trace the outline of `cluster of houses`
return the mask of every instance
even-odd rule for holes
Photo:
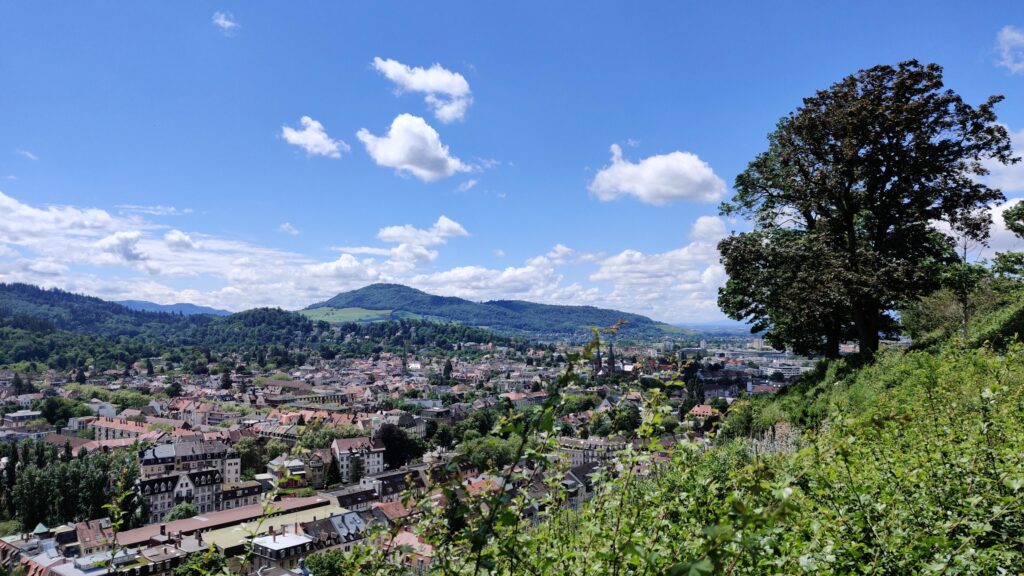
[[[438,379],[440,361],[408,360],[384,353],[372,359],[321,360],[286,373],[234,374],[235,388],[224,390],[217,376],[89,374],[89,384],[111,391],[133,390],[153,395],[149,404],[127,408],[83,395],[76,387],[66,386],[68,375],[44,374],[31,383],[39,392],[10,395],[8,374],[0,373],[0,400],[17,406],[3,416],[0,439],[39,438],[58,447],[69,445],[75,453],[135,449],[141,475],[136,488],[146,503],[147,525],[114,535],[108,519],[94,519],[51,528],[40,524],[31,532],[0,538],[0,563],[25,564],[32,574],[70,576],[106,574],[110,564],[122,572],[141,575],[168,575],[188,557],[212,547],[231,558],[250,540],[255,562],[247,568],[264,576],[302,573],[302,559],[318,550],[351,548],[366,539],[373,525],[402,526],[397,537],[389,541],[409,568],[427,570],[433,558],[433,548],[408,528],[419,512],[402,504],[402,493],[430,494],[451,455],[440,448],[401,470],[387,470],[385,446],[377,436],[383,425],[397,426],[412,438],[424,438],[433,425],[453,425],[479,410],[505,402],[520,409],[547,401],[546,384],[557,377],[559,367],[550,363],[550,353],[530,352],[525,359],[492,353],[475,362],[455,362],[446,378]],[[683,358],[698,361],[694,374],[704,382],[704,397],[732,399],[743,393],[768,393],[779,388],[778,371],[787,379],[808,369],[800,361],[759,350],[718,351],[708,350],[667,351],[624,347],[595,366],[592,385],[577,392],[601,396],[601,403],[588,410],[560,416],[569,429],[582,427],[597,414],[644,401],[640,392],[620,387],[612,377],[629,381],[644,376],[668,380],[679,378]],[[594,493],[593,475],[629,445],[623,438],[564,436],[557,443],[566,465],[559,480],[568,495],[565,505],[576,506]],[[498,489],[536,491],[543,485],[501,486],[502,479],[464,465],[457,468],[462,488],[469,497]],[[39,403],[48,395],[77,400],[91,415],[71,418],[59,429],[42,419]],[[237,445],[247,437],[263,448],[275,441],[288,448],[259,469],[245,470]],[[334,439],[326,449],[301,449],[299,439],[311,426],[356,430],[359,436]],[[685,413],[697,431],[721,416],[718,409],[700,402]],[[194,505],[197,516],[172,520],[170,512],[183,503]],[[263,517],[269,495],[276,494],[273,518]],[[183,395],[170,398],[160,395],[174,384]]]

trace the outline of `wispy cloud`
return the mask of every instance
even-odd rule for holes
[[[23,157],[34,161],[38,161],[39,157],[32,152],[28,150],[23,149],[19,149],[15,151],[15,152]]]
[[[237,31],[241,26],[234,18],[233,13],[218,11],[212,15],[211,22],[220,29],[226,35],[230,35]]]
[[[145,205],[124,204],[115,206],[124,213],[133,213],[150,215],[155,216],[180,216],[190,214],[194,211],[190,208],[186,208],[180,209],[172,206],[154,205]]]
[[[289,222],[285,222],[278,227],[278,230],[283,233],[294,236],[296,236],[300,234],[299,230],[290,223]]]
[[[999,55],[998,65],[1007,69],[1013,74],[1017,74],[1024,73],[1024,30],[1015,27],[1010,25],[1006,25],[1000,30],[997,36],[997,47]]]
[[[464,192],[468,191],[473,188],[478,184],[478,181],[474,179],[471,179],[461,183],[456,189],[460,192]]]
[[[442,214],[430,228],[423,229],[410,225],[388,226],[378,230],[377,237],[382,242],[395,245],[391,247],[335,247],[334,249],[343,253],[337,262],[324,264],[313,269],[322,271],[334,268],[341,264],[346,264],[353,255],[369,255],[390,257],[381,267],[389,274],[412,271],[418,262],[431,262],[437,259],[438,252],[430,248],[446,244],[449,239],[469,236],[468,232],[462,225]]]

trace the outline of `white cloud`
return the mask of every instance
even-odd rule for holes
[[[96,247],[100,250],[126,262],[133,262],[143,260],[145,256],[139,251],[138,244],[142,234],[138,231],[120,231],[103,238],[96,243]]]
[[[428,246],[446,243],[448,238],[470,236],[462,225],[446,216],[442,215],[429,229],[418,229],[410,225],[390,226],[380,229],[377,235],[378,239],[384,242],[395,243],[405,243]]]
[[[1003,218],[1003,212],[1020,202],[1024,199],[1011,199],[1000,205],[994,206],[991,213],[992,221],[988,246],[969,246],[969,258],[990,259],[998,252],[1015,251],[1024,251],[1024,241],[1008,229]],[[948,225],[935,226],[942,231],[948,233]]]
[[[226,35],[231,35],[241,26],[234,18],[233,13],[217,11],[212,15],[211,22],[220,29]]]
[[[306,265],[303,269],[314,277],[353,282],[370,283],[377,281],[380,277],[374,267],[375,262],[371,259],[361,261],[350,254],[342,254],[339,258],[333,261]]]
[[[302,116],[300,122],[303,128],[299,130],[288,126],[282,126],[281,135],[289,144],[298,146],[306,151],[310,155],[315,155],[333,158],[340,158],[341,154],[350,150],[350,146],[343,141],[331,139],[326,132],[322,124],[308,116]]]
[[[586,289],[576,283],[565,285],[563,276],[554,265],[545,260],[532,259],[522,266],[512,266],[501,269],[489,268],[481,266],[462,266],[438,272],[413,276],[407,280],[407,284],[433,294],[461,297],[472,300],[518,299],[556,303],[567,303],[580,304],[596,297],[596,291]]]
[[[344,246],[335,246],[330,249],[347,254],[360,255],[368,255],[387,256],[391,254],[393,249],[384,247]]]
[[[30,160],[36,161],[40,159],[32,152],[28,150],[20,149],[15,151],[16,153]]]
[[[1024,198],[1011,198],[1003,203],[992,206],[990,211],[991,221],[987,243],[983,244],[970,240],[967,245],[967,258],[973,261],[982,259],[991,260],[997,252],[1018,251],[1024,251],[1024,241],[1007,228],[1003,215],[1005,211],[1020,202],[1024,201]],[[958,254],[963,250],[962,237],[951,229],[948,223],[943,221],[932,221],[932,227],[955,240]]]
[[[694,240],[683,247],[660,253],[647,254],[636,250],[626,250],[598,262],[598,270],[589,276],[590,281],[610,283],[611,291],[605,295],[603,301],[612,307],[646,314],[654,318],[670,321],[678,321],[722,318],[717,306],[717,289],[724,284],[726,277],[724,269],[719,262],[719,254],[716,247],[718,237],[724,230],[724,223],[717,224],[714,217],[703,217],[694,222],[689,235]]]
[[[993,160],[987,160],[983,164],[991,173],[982,180],[989,185],[995,187],[1006,193],[1017,193],[1024,192],[1024,161],[1011,165],[1005,165]],[[1024,158],[1024,128],[1016,133],[1010,132],[1014,156]]]
[[[165,234],[163,238],[168,247],[174,250],[189,250],[194,249],[198,246],[189,235],[179,230],[173,229]]]
[[[396,169],[401,174],[409,174],[429,183],[450,176],[458,172],[466,172],[472,169],[457,158],[450,155],[448,147],[442,144],[438,133],[422,118],[408,114],[401,114],[393,120],[386,136],[375,136],[366,129],[359,130],[357,136],[375,162],[379,165]]]
[[[612,155],[611,164],[601,169],[595,176],[589,187],[590,192],[603,201],[610,201],[629,194],[648,204],[661,205],[678,200],[709,202],[720,200],[725,194],[726,184],[715,174],[710,166],[694,154],[678,151],[663,155],[655,155],[634,163],[623,158],[621,146],[613,144],[611,148]]]
[[[559,243],[554,246],[544,257],[556,264],[564,264],[568,262],[569,258],[575,255],[575,251],[568,247]]]
[[[373,67],[395,84],[399,93],[404,91],[424,93],[426,103],[434,112],[436,118],[444,124],[463,119],[468,108],[472,103],[471,91],[468,83],[462,75],[448,70],[436,63],[429,68],[411,67],[392,59],[384,59],[377,57],[373,60]]]
[[[457,237],[468,237],[469,234],[462,225],[442,214],[429,229],[420,229],[411,225],[391,226],[381,228],[376,235],[379,241],[396,245],[392,247],[336,247],[344,256],[361,255],[388,256],[387,260],[381,264],[380,271],[386,274],[395,274],[413,269],[417,263],[437,260],[438,252],[429,247],[446,244],[449,239]],[[348,270],[354,260],[341,258],[338,264],[342,270]],[[324,266],[316,269],[323,272]]]
[[[286,222],[281,224],[278,228],[279,231],[286,234],[296,236],[300,234],[299,230],[290,223]]]
[[[690,234],[690,238],[695,241],[701,241],[709,243],[716,243],[727,235],[725,222],[720,218],[716,216],[700,216],[693,225]]]
[[[609,256],[596,253],[581,253],[561,243],[516,265],[492,267],[475,263],[436,268],[445,245],[470,236],[464,225],[444,215],[425,228],[408,224],[382,227],[376,234],[381,246],[342,248],[340,256],[328,260],[192,231],[187,233],[148,222],[138,216],[117,216],[100,209],[65,206],[32,206],[0,193],[0,246],[0,282],[25,282],[95,295],[109,299],[143,299],[158,302],[189,302],[233,310],[262,306],[279,306],[294,309],[373,282],[396,282],[437,294],[459,296],[475,300],[520,299],[549,303],[584,304],[615,308],[670,321],[720,319],[715,303],[717,288],[724,278],[713,239],[722,229],[709,218],[695,222],[689,236],[694,240],[680,248],[650,253],[626,249]],[[994,243],[1004,239],[995,231]],[[569,279],[568,271],[581,276]]]
[[[156,216],[180,216],[190,214],[194,211],[189,208],[180,209],[172,206],[123,204],[115,206],[123,212],[144,214]]]
[[[478,181],[474,179],[470,179],[462,183],[456,188],[460,192],[464,192],[468,191],[473,188],[478,184]]]
[[[998,65],[1007,69],[1010,73],[1015,74],[1024,73],[1024,30],[1008,25],[1000,30],[997,36],[997,44],[999,55]]]
[[[69,269],[68,266],[48,260],[23,260],[18,263],[27,271],[44,276],[58,276],[67,273]]]
[[[107,230],[116,225],[116,220],[104,211],[95,209],[83,209],[66,206],[50,206],[43,209],[28,206],[0,192],[0,214],[5,215],[0,220],[0,242],[24,245],[45,244],[52,235],[58,232],[73,237],[95,237],[96,233]]]
[[[495,249],[493,252],[494,256],[499,258],[503,258],[506,254],[503,250],[499,249]]]

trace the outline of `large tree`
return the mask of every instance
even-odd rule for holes
[[[198,506],[190,502],[181,502],[170,509],[164,519],[165,522],[191,518],[199,514]]]
[[[389,469],[397,468],[405,465],[411,460],[422,456],[425,451],[424,445],[418,438],[410,437],[405,430],[393,424],[383,424],[378,431],[377,438],[385,445],[384,462]]]
[[[797,354],[822,353],[830,357],[838,356],[840,342],[852,336],[852,323],[845,300],[845,288],[841,262],[815,234],[803,231],[780,228],[754,231],[725,238],[719,246],[729,278],[726,288],[720,291],[719,306],[733,318],[749,320],[752,331],[763,332],[768,343],[778,348],[791,347]]]
[[[224,573],[227,564],[224,555],[219,554],[212,544],[206,551],[201,553],[196,552],[187,557],[186,561],[175,568],[173,572],[174,576],[204,576]]]
[[[883,65],[860,71],[804,100],[802,106],[781,120],[769,139],[769,145],[735,181],[736,197],[722,206],[722,214],[750,219],[755,230],[728,237],[718,245],[729,279],[719,293],[719,303],[729,316],[749,322],[777,346],[789,345],[802,351],[837,355],[839,340],[856,338],[864,355],[874,354],[881,336],[898,329],[893,311],[938,287],[942,267],[958,260],[953,240],[985,242],[990,228],[989,206],[1003,199],[1003,194],[978,180],[987,173],[983,160],[1015,163],[1006,129],[996,121],[994,107],[1002,98],[995,95],[975,108],[944,86],[940,66],[909,61],[893,66]]]

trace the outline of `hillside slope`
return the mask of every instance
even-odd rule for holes
[[[683,442],[659,459],[641,451],[623,455],[615,473],[605,476],[595,496],[577,511],[557,511],[533,528],[507,528],[492,539],[484,556],[497,567],[491,574],[592,574],[631,573],[697,575],[726,574],[760,575],[765,574],[1024,574],[1024,381],[1024,347],[1006,334],[1019,326],[1017,306],[977,321],[1002,340],[1000,350],[971,343],[907,352],[897,349],[883,351],[872,365],[858,367],[842,360],[826,364],[780,396],[737,400],[710,448]],[[649,410],[644,420],[657,426],[657,410]],[[648,476],[635,473],[643,469],[656,471]]]
[[[20,332],[3,341],[1,348],[20,348],[26,350],[14,354],[16,358],[40,356],[36,353],[28,354],[28,342],[38,342],[41,337],[88,342],[93,347],[111,347],[94,339],[131,341],[131,346],[155,350],[165,347],[189,346],[231,349],[239,347],[271,344],[302,343],[316,331],[315,324],[300,315],[279,309],[253,309],[228,316],[188,315],[133,310],[122,305],[97,298],[58,290],[47,290],[24,284],[0,284],[0,325]],[[83,340],[72,335],[88,337],[94,340]]]
[[[1021,323],[1017,306],[976,321],[1002,340],[999,349],[956,341],[927,350],[884,349],[869,366],[857,366],[854,359],[827,362],[779,396],[737,399],[709,444],[681,440],[669,449],[656,444],[669,411],[661,394],[649,390],[638,439],[592,476],[594,495],[571,507],[566,500],[580,496],[579,475],[563,485],[561,469],[544,489],[534,490],[537,470],[554,465],[541,454],[556,449],[558,386],[550,402],[498,422],[502,434],[530,439],[525,423],[535,426],[525,465],[495,473],[530,489],[468,495],[457,473],[444,493],[458,496],[454,506],[438,507],[429,494],[419,502],[427,518],[419,526],[441,562],[436,573],[508,575],[530,574],[588,576],[592,574],[740,575],[963,574],[1024,574],[1024,388],[1024,347],[1011,334]],[[369,548],[351,559],[351,570],[333,573],[360,573],[381,557]]]
[[[781,441],[783,427],[770,426],[759,443],[742,440],[727,441],[707,451],[681,445],[653,476],[642,478],[626,474],[608,481],[596,497],[577,514],[559,514],[516,543],[515,557],[501,557],[502,573],[593,574],[597,573],[706,574],[1017,574],[1024,570],[1024,428],[1020,416],[1024,386],[1024,349],[1017,345],[1004,355],[984,349],[936,353],[886,353],[877,364],[830,382],[827,425],[795,442],[800,450],[792,451]],[[557,557],[557,568],[547,563]]]
[[[405,286],[393,284],[375,284],[357,290],[341,293],[326,301],[309,306],[304,312],[318,318],[329,318],[324,309],[340,310],[339,316],[356,320],[374,320],[383,317],[393,318],[416,317],[435,319],[486,328],[502,333],[515,335],[589,337],[592,327],[606,327],[624,321],[623,336],[654,338],[672,334],[689,334],[686,330],[660,323],[640,315],[588,306],[547,305],[523,301],[492,301],[479,303],[455,297],[436,296]]]
[[[209,322],[211,318],[202,316],[188,317],[162,313],[133,310],[122,305],[97,298],[53,289],[48,290],[26,284],[0,284],[0,316],[14,316],[27,317],[51,323],[55,328],[74,332],[94,334],[107,337],[120,336],[137,336],[145,334],[169,334],[193,325]]]

